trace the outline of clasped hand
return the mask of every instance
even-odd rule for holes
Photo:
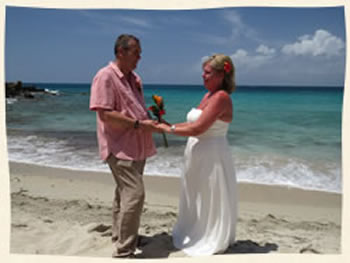
[[[144,120],[140,121],[140,128],[146,131],[157,132],[157,133],[168,132],[170,131],[170,124],[164,120],[162,118],[161,122],[159,122],[155,120]]]

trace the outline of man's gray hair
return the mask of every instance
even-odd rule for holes
[[[116,39],[114,47],[114,54],[117,55],[119,47],[120,48],[122,48],[126,50],[129,48],[129,41],[133,39],[134,40],[136,41],[139,46],[140,44],[140,42],[138,38],[132,35],[128,34],[122,34]]]

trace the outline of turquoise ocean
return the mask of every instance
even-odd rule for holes
[[[246,182],[273,185],[280,185],[331,192],[342,193],[341,156],[341,131],[342,123],[343,87],[323,87],[251,86],[239,86],[232,96],[234,107],[234,119],[230,126],[227,138],[232,149],[232,159],[235,165],[238,182]],[[6,115],[8,154],[9,160],[46,166],[95,171],[109,171],[108,167],[98,157],[95,113],[89,110],[90,84],[80,84],[24,83],[57,92],[58,96],[38,95],[33,99],[6,99]],[[151,97],[154,93],[163,97],[166,111],[165,119],[171,123],[184,122],[188,111],[197,106],[206,91],[202,85],[144,85],[145,98],[147,106],[151,106],[153,102]],[[164,148],[161,134],[154,134],[158,154],[147,161],[145,175],[154,175],[180,177],[186,138],[167,134],[169,148]]]

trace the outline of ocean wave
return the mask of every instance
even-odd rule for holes
[[[248,154],[236,150],[232,159],[235,163],[237,180],[240,182],[246,182],[260,184],[277,185],[281,185],[299,188],[341,193],[341,165],[330,161],[325,161],[313,162],[293,157],[273,154]],[[108,166],[99,159],[98,151],[94,144],[90,145],[85,143],[82,147],[82,143],[74,145],[71,140],[47,136],[44,137],[35,135],[17,135],[8,135],[8,152],[9,160],[46,166],[64,168],[76,170],[95,171],[109,172]],[[146,164],[145,171],[145,175],[180,177],[182,172],[184,145],[179,144],[168,148],[158,147],[158,154],[148,159]]]
[[[6,98],[6,104],[13,104],[18,101],[16,98]]]
[[[44,88],[45,92],[53,95],[60,95],[60,91],[58,90],[53,90],[45,88],[45,90]]]
[[[318,161],[313,161],[313,162],[302,159],[283,156],[277,156],[270,154],[271,155],[258,156],[254,156],[247,159],[237,159],[236,166],[237,177],[239,181],[250,182],[262,184],[277,185],[284,185],[304,189],[341,193],[342,192],[341,179],[341,165],[334,162]]]

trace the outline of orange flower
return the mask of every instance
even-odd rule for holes
[[[162,108],[163,106],[163,101],[162,97],[157,95],[153,95],[152,97],[155,102],[159,108]]]
[[[163,98],[160,96],[156,95],[152,95],[152,98],[154,101],[156,103],[147,109],[149,110],[156,116],[159,121],[161,120],[161,116],[165,114]]]

